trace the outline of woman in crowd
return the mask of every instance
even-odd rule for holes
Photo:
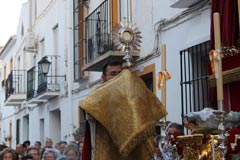
[[[64,151],[64,155],[66,155],[66,159],[69,160],[78,160],[79,158],[79,150],[77,145],[73,143],[71,143],[67,145]]]
[[[0,154],[0,160],[16,160],[17,159],[17,155],[15,151],[11,148],[6,148],[2,150]]]
[[[57,154],[56,149],[50,149],[52,148],[48,149],[43,153],[43,159],[46,160],[56,160],[57,158]]]

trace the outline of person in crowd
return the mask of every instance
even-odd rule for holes
[[[23,156],[22,160],[33,160],[33,157],[28,155],[24,155],[26,156]]]
[[[57,144],[56,142],[54,148],[58,150],[60,150],[60,145],[58,141]]]
[[[28,148],[26,152],[26,155],[34,157],[33,158],[33,160],[40,160],[41,159],[39,149],[34,146],[32,146]]]
[[[23,144],[26,148],[26,150],[27,150],[31,143],[29,140],[27,140],[23,142]]]
[[[0,152],[4,149],[8,147],[4,144],[1,144],[0,147]]]
[[[18,153],[24,154],[25,150],[24,149],[23,144],[17,144],[16,147],[15,151]]]
[[[36,141],[34,145],[40,152],[41,149],[41,142],[40,141]]]
[[[122,67],[122,63],[118,61],[110,61],[103,66],[102,76],[102,80],[105,82],[111,79],[117,75],[121,72],[123,68]]]
[[[3,149],[0,154],[0,159],[3,160],[16,160],[17,159],[17,155],[15,151],[11,148],[7,147],[8,148]]]
[[[45,149],[52,148],[53,148],[53,142],[51,138],[46,138],[45,145],[44,149],[45,147]]]
[[[44,151],[43,156],[43,158],[41,159],[46,160],[58,160],[63,159],[66,157],[60,153],[60,151],[54,148],[48,148],[48,149]]]
[[[53,143],[52,139],[47,137],[45,141],[45,145],[42,149],[41,154],[42,159],[43,157],[43,155],[46,150],[53,148]]]
[[[62,155],[67,144],[67,142],[65,141],[60,141],[59,144],[59,150]]]
[[[71,143],[67,145],[64,151],[64,155],[65,155],[67,160],[78,160],[80,156],[78,146],[76,144],[72,143]]]
[[[166,131],[166,139],[169,143],[170,144],[176,144],[175,139],[176,139],[177,135],[178,136],[184,135],[184,129],[183,125],[182,125],[174,122],[172,123],[171,123],[167,126]],[[178,152],[174,153],[170,153],[173,151],[168,149],[169,148],[164,148],[164,146],[161,150],[161,154],[162,156],[161,158],[162,160],[166,160],[170,158],[171,159],[176,159],[177,157],[181,159],[182,157],[182,147],[181,147],[177,145],[176,145],[177,149],[176,151]]]
[[[24,155],[21,153],[15,153],[17,154],[17,158],[18,160],[22,160]]]
[[[166,131],[166,136],[169,138],[173,135],[177,136],[182,135],[184,135],[184,129],[183,125],[176,123],[171,123],[167,126]]]
[[[41,142],[40,141],[36,141],[34,144],[35,147],[39,150],[40,156],[40,158],[42,154],[42,150],[43,150],[41,146]]]
[[[57,158],[57,154],[56,149],[55,149],[50,148],[46,150],[43,154],[43,159],[46,160],[56,160]]]

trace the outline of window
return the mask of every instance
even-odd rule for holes
[[[20,142],[20,131],[21,125],[20,127],[21,121],[20,119],[17,119],[16,124],[16,144],[19,144]]]
[[[180,51],[180,59],[181,83],[180,81],[181,87],[181,92],[182,114],[184,114],[195,111],[199,111],[206,107],[209,107],[209,95],[208,70],[209,58],[210,42],[208,41],[202,43]]]
[[[23,139],[27,139],[25,140],[29,139],[29,115],[25,115],[23,118],[23,129],[24,133],[23,131],[24,135],[23,133]]]
[[[40,127],[39,125],[40,129],[40,134],[39,132],[40,136],[40,140],[42,143],[45,142],[45,133],[44,135],[45,131],[45,122],[43,117],[42,120],[41,118],[39,124],[40,122]]]
[[[155,73],[155,64],[151,64],[151,65],[145,67],[143,71],[138,71],[136,72],[145,83],[148,89],[149,89],[155,94],[156,94],[156,90],[155,85],[156,87],[156,83],[155,78],[156,80]]]
[[[84,4],[79,2],[78,0],[74,0],[74,4],[73,5],[74,9],[73,18],[73,25],[74,50],[74,57],[73,55],[74,61],[74,80],[79,80],[84,74],[82,70],[82,66],[84,65]]]

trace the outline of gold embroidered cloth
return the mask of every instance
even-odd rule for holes
[[[167,115],[166,110],[158,99],[146,86],[142,79],[137,76],[133,73],[126,69],[117,76],[105,83],[90,94],[85,100],[80,103],[80,107],[82,108],[98,121],[106,130],[114,145],[121,156],[128,156],[137,146],[139,147],[141,143],[145,143],[148,137],[153,137],[154,133],[155,124],[163,117]],[[96,144],[102,142],[98,141],[98,133],[96,133]],[[96,145],[96,155],[97,153],[97,147]],[[96,132],[100,131],[97,128]],[[101,139],[105,139],[102,136]]]

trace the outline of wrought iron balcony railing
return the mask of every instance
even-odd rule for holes
[[[7,81],[6,79],[5,99],[7,100],[10,95],[13,94],[19,94],[26,93],[25,83],[25,79],[23,78],[27,77],[25,75],[25,70],[13,70],[8,76]]]
[[[111,38],[112,36],[113,23],[112,16],[113,11],[112,10],[113,0],[106,0],[98,6],[85,20],[85,48],[86,60],[86,64],[91,62],[97,58],[98,57],[104,54],[108,51],[113,49],[113,43]]]
[[[60,91],[60,87],[62,81],[63,83],[63,76],[52,75],[48,75],[46,76],[40,73],[38,75],[38,84],[37,95],[38,95],[45,92],[51,92]]]
[[[49,73],[46,74],[46,75],[42,73],[41,72],[40,66],[38,64],[37,79],[37,84],[36,82],[37,88],[37,94],[36,96],[45,92],[58,92],[60,91],[60,87],[66,79],[66,75],[62,75],[61,72],[60,68],[59,70],[58,68],[62,65],[60,60],[59,58],[58,60],[59,56],[52,55],[50,56],[51,55],[47,56],[50,60],[49,69]],[[34,71],[31,72],[35,72],[31,74],[37,73]],[[29,81],[29,83],[33,83],[31,82]]]
[[[125,54],[122,50],[113,43],[113,34],[119,30],[119,22],[122,21],[131,22],[131,6],[129,0],[105,0],[84,19],[84,8],[81,2],[77,1],[74,1],[74,15],[73,19],[74,33],[74,76],[75,80],[81,79],[84,75],[83,71],[101,71],[101,69],[106,62],[111,60],[118,61],[122,61]],[[131,55],[135,61],[140,56],[139,51],[135,49],[131,51]]]

